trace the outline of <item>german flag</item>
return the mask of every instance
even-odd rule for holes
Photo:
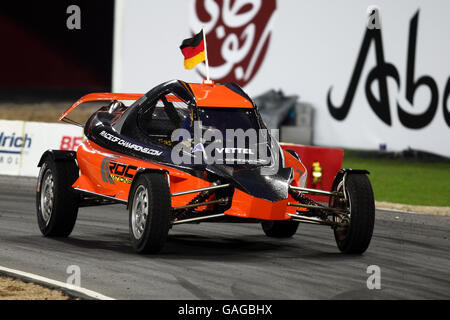
[[[194,37],[183,40],[182,44],[181,44],[180,48],[185,59],[184,61],[184,65],[186,69],[191,69],[195,67],[199,63],[205,60],[205,50],[204,41],[203,30],[194,36]]]

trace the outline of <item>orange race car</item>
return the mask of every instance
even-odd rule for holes
[[[307,171],[295,151],[281,149],[274,133],[267,129],[250,97],[237,84],[190,83],[174,80],[162,84],[143,94],[95,93],[84,96],[65,112],[59,120],[71,122],[66,116],[80,104],[89,101],[108,101],[108,105],[95,112],[84,125],[85,140],[76,151],[48,150],[41,156],[36,198],[37,216],[40,231],[47,237],[64,237],[70,234],[75,224],[79,207],[120,203],[126,204],[129,211],[129,226],[131,242],[136,251],[154,253],[162,249],[170,229],[177,224],[203,222],[260,222],[266,235],[272,237],[290,237],[296,233],[299,222],[327,225],[332,227],[338,247],[343,253],[363,253],[371,240],[374,224],[374,200],[371,185],[365,170],[342,169],[337,173],[330,191],[306,188]],[[329,196],[329,205],[316,202],[306,195]],[[127,100],[135,101],[129,106],[123,104]]]

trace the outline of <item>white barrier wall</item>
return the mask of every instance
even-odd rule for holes
[[[199,31],[202,24],[206,28],[212,78],[221,82],[232,81],[240,83],[253,96],[272,88],[281,89],[287,94],[298,94],[303,102],[312,104],[315,108],[314,143],[320,145],[367,149],[378,149],[380,144],[386,144],[388,150],[402,150],[409,147],[450,156],[450,18],[450,0],[401,0],[397,1],[379,0],[317,0],[313,1],[287,0],[170,0],[166,1],[116,0],[113,85],[115,91],[143,92],[164,81],[175,78],[200,83],[204,70],[201,65],[192,71],[183,70],[183,57],[178,47],[184,39]],[[367,10],[370,5],[377,5],[380,13],[381,29],[368,32],[367,23],[368,17]]]
[[[0,175],[6,175],[37,176],[39,171],[37,165],[42,154],[49,149],[74,150],[82,141],[83,133],[82,128],[71,125],[54,123],[31,122],[19,121],[0,120]]]

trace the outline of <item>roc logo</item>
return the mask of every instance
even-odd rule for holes
[[[115,181],[123,182],[124,183],[131,184],[131,183],[138,168],[135,166],[125,164],[115,161],[113,157],[107,157],[102,160],[101,166],[101,172],[103,181],[111,184],[115,184]]]

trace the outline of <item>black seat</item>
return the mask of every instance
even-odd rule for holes
[[[170,119],[152,119],[152,120],[144,122],[142,122],[143,130],[150,136],[164,136],[169,137],[173,134],[172,133],[176,128],[176,127]]]

